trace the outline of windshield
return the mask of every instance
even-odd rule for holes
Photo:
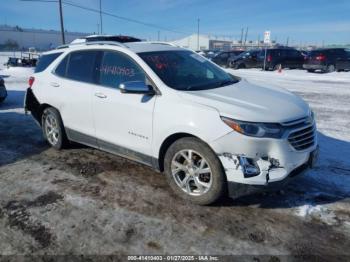
[[[216,88],[236,83],[238,80],[199,55],[190,51],[167,51],[149,52],[139,53],[139,55],[152,69],[161,79],[168,86],[177,90],[195,91],[196,90],[204,90]]]

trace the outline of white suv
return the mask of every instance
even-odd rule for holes
[[[315,123],[312,112],[307,103],[297,96],[285,90],[257,86],[237,77],[232,76],[213,63],[194,52],[169,45],[143,42],[121,44],[116,42],[91,42],[61,47],[42,55],[36,69],[35,73],[30,79],[25,101],[26,110],[30,111],[42,128],[44,136],[50,145],[58,149],[64,147],[68,141],[74,141],[128,158],[147,165],[165,173],[173,190],[184,198],[198,204],[209,204],[215,201],[229,189],[230,194],[234,195],[242,185],[249,185],[266,187],[302,172],[314,163],[317,155],[317,136]]]

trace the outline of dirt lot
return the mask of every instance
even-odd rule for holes
[[[350,138],[347,134],[349,127],[350,99],[349,82],[341,83],[340,79],[330,83],[313,83],[313,79],[307,80],[297,75],[276,80],[275,84],[288,88],[304,97],[314,108],[319,117],[321,160],[315,170],[299,178],[282,191],[275,193],[258,195],[234,201],[227,198],[214,206],[203,207],[186,204],[175,196],[168,187],[164,176],[146,167],[107,153],[77,145],[59,152],[49,148],[43,140],[39,128],[30,117],[23,114],[22,102],[28,70],[0,70],[0,75],[4,75],[9,89],[9,98],[0,108],[0,255],[21,254],[86,254],[209,254],[298,255],[350,255],[350,165],[347,159],[350,155]],[[274,73],[244,70],[237,73],[253,81],[267,83]],[[347,90],[320,95],[327,86],[336,90]],[[301,88],[311,83],[316,89]],[[295,86],[302,87],[296,91]]]

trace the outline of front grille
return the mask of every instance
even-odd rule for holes
[[[293,131],[289,134],[288,139],[289,143],[293,146],[293,148],[299,151],[304,150],[311,147],[315,144],[316,135],[315,134],[316,129],[314,124],[310,125],[311,124],[308,125],[303,128],[296,131]]]

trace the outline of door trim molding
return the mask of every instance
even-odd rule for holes
[[[148,166],[154,169],[159,172],[160,171],[158,161],[158,159],[148,155],[117,145],[101,140],[96,138],[71,129],[69,128],[65,128],[68,139],[73,141],[79,143],[104,151],[120,156],[125,158]]]

